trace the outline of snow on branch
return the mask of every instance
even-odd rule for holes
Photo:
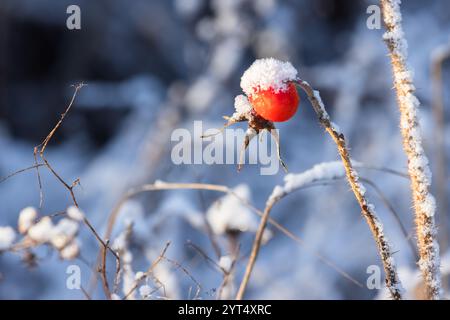
[[[441,295],[439,247],[436,238],[436,231],[434,217],[436,207],[434,198],[429,191],[431,183],[431,171],[422,144],[422,136],[419,125],[418,112],[419,102],[415,95],[415,88],[412,77],[412,73],[407,66],[407,44],[401,24],[402,18],[400,10],[400,0],[381,0],[381,5],[386,31],[383,37],[388,48],[392,65],[395,87],[400,113],[400,126],[403,139],[403,146],[408,159],[408,170],[411,181],[411,185],[415,214],[415,221],[417,232],[417,241],[420,259],[419,264],[425,283],[428,299],[439,299]]]
[[[274,201],[277,201],[288,194],[305,186],[315,182],[326,180],[330,180],[337,179],[345,177],[345,169],[340,161],[334,161],[332,162],[325,162],[315,165],[310,169],[298,174],[289,174],[285,176],[284,181],[285,182],[283,186],[276,186],[273,191],[267,202],[270,203]]]

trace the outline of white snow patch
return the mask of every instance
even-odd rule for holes
[[[80,250],[79,245],[77,241],[73,241],[67,245],[60,251],[60,255],[62,259],[68,260],[72,260],[76,258],[79,254]]]
[[[52,221],[50,217],[46,216],[41,219],[35,224],[29,228],[28,232],[28,236],[33,240],[40,243],[48,242],[51,239],[52,235],[52,231],[54,226]]]
[[[16,233],[13,228],[12,228],[8,226],[4,227],[0,227],[0,250],[5,250],[9,248],[13,243],[15,239],[16,235]]]
[[[84,213],[77,207],[75,206],[71,206],[66,210],[68,217],[76,221],[83,221],[85,217]]]
[[[145,275],[145,273],[141,271],[138,271],[135,275],[135,280],[138,281],[142,279]]]
[[[220,257],[219,264],[220,267],[227,272],[229,272],[233,263],[233,259],[228,255]]]
[[[235,110],[238,115],[244,115],[249,113],[252,109],[252,107],[246,96],[243,95],[239,95],[235,97],[235,101],[234,104]]]
[[[420,208],[422,212],[423,212],[429,217],[433,217],[436,210],[436,203],[435,199],[432,195],[428,193],[425,198],[420,204]]]
[[[251,66],[246,70],[241,78],[241,82],[240,85],[244,92],[249,97],[257,91],[262,90],[273,89],[275,92],[284,91],[288,88],[286,82],[297,78],[297,71],[290,62],[285,62],[271,58],[256,59]]]
[[[18,229],[21,234],[25,234],[34,223],[36,218],[37,218],[38,214],[37,210],[33,207],[26,207],[20,211],[18,221]]]
[[[252,213],[250,209],[242,203],[241,199],[249,201],[250,199],[250,190],[248,186],[244,184],[241,184],[232,190],[240,198],[239,200],[235,195],[229,194],[221,198],[213,204],[211,206],[206,213],[206,217],[210,225],[212,230],[216,234],[221,235],[231,230],[243,232],[256,232],[258,225],[258,221],[254,213]],[[263,243],[266,243],[271,237],[271,233],[269,230],[265,230],[263,237]]]
[[[215,234],[224,234],[228,230],[238,230],[242,232],[256,230],[257,224],[256,220],[249,208],[243,205],[239,199],[232,195],[228,194],[217,201],[207,210],[207,219],[212,229]],[[249,200],[250,196],[250,190],[248,186],[244,184],[239,184],[233,191],[240,197],[245,200]]]
[[[151,295],[152,289],[150,286],[146,285],[142,285],[139,289],[139,293],[142,298],[145,299],[149,297]]]
[[[51,240],[50,238],[51,243],[56,249],[61,250],[74,238],[78,231],[78,223],[72,220],[68,219],[61,219],[58,223],[51,231]]]
[[[285,191],[289,192],[293,190],[316,181],[323,180],[328,180],[345,177],[345,170],[341,161],[334,161],[332,162],[325,162],[317,164],[310,169],[303,172],[299,174],[290,174],[286,175],[284,179],[285,183],[284,188]]]

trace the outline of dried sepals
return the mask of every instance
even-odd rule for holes
[[[279,136],[274,123],[263,118],[252,109],[238,109],[241,107],[236,105],[236,101],[242,102],[240,97],[247,99],[245,96],[241,95],[236,97],[235,104],[236,112],[230,117],[224,116],[223,118],[227,121],[221,129],[212,134],[206,135],[202,135],[201,138],[211,137],[221,133],[228,127],[236,123],[243,122],[248,122],[248,128],[245,134],[243,143],[239,154],[238,171],[241,170],[243,165],[245,152],[253,138],[257,136],[266,129],[271,134],[275,141],[277,149],[277,157],[286,173],[288,169],[281,157],[280,144]]]

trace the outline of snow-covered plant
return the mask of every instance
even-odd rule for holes
[[[33,207],[26,207],[19,213],[18,222],[18,229],[19,233],[22,237],[16,241],[17,235],[14,229],[10,227],[0,227],[0,251],[24,251],[24,255],[28,254],[30,249],[43,245],[48,245],[57,251],[61,259],[66,260],[72,260],[78,257],[80,252],[80,245],[77,236],[79,229],[79,225],[80,221],[75,219],[73,215],[69,215],[70,208],[65,212],[67,217],[64,217],[55,224],[51,216],[44,216],[40,217],[37,209]],[[78,209],[79,213],[77,217],[83,213]]]
[[[237,186],[232,190],[234,194],[228,194],[214,202],[208,210],[206,214],[207,219],[214,233],[218,235],[223,235],[247,232],[256,232],[258,226],[258,222],[253,212],[242,203],[242,199],[248,201],[250,200],[250,188],[245,183]],[[266,229],[263,241],[266,242],[270,239],[271,233]]]
[[[394,299],[401,299],[402,288],[396,270],[391,248],[383,232],[383,227],[375,212],[375,208],[367,199],[364,185],[360,181],[359,176],[350,159],[350,155],[345,138],[337,125],[332,122],[326,110],[318,91],[314,90],[307,82],[300,79],[297,70],[288,62],[281,61],[271,58],[256,60],[244,73],[241,79],[241,87],[247,97],[240,95],[235,99],[235,107],[236,111],[228,120],[225,127],[240,121],[247,121],[249,126],[244,142],[243,152],[252,138],[262,130],[268,130],[275,132],[273,122],[289,120],[296,112],[300,100],[296,85],[306,93],[321,124],[329,134],[337,146],[342,162],[346,177],[376,242],[386,275],[386,283]],[[236,297],[238,299],[242,299],[252,272],[262,242],[272,203],[268,202],[256,233],[252,250],[243,279]],[[276,138],[279,153],[279,146],[278,135]],[[285,168],[284,163],[280,160]]]
[[[403,139],[403,146],[408,159],[408,167],[415,213],[415,222],[417,230],[417,242],[420,259],[418,263],[422,273],[427,291],[428,299],[439,299],[442,295],[440,274],[439,247],[436,237],[435,216],[436,207],[435,200],[430,192],[431,174],[429,163],[422,144],[422,136],[418,116],[418,110],[420,103],[415,94],[415,88],[412,77],[412,73],[407,66],[407,44],[401,23],[402,17],[400,10],[400,0],[381,0],[381,5],[386,31],[383,37],[388,48],[394,77],[394,82],[400,114],[400,126]]]
[[[224,117],[227,121],[222,130],[214,134],[220,133],[225,128],[239,122],[248,122],[248,127],[245,136],[239,159],[238,170],[241,168],[245,151],[249,145],[250,141],[264,130],[269,131],[277,144],[277,151],[279,160],[284,169],[287,171],[287,167],[281,158],[280,151],[280,144],[278,135],[274,122],[283,122],[288,120],[294,116],[297,110],[300,99],[294,83],[297,77],[297,71],[290,62],[285,62],[271,58],[257,59],[245,72],[242,77],[240,85],[245,94],[236,96],[234,105],[235,111],[231,117]]]

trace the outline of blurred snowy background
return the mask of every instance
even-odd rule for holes
[[[272,176],[261,176],[257,165],[248,165],[238,174],[235,165],[174,165],[171,160],[171,132],[177,128],[191,128],[194,120],[203,120],[206,127],[221,127],[221,116],[232,114],[234,96],[241,93],[240,76],[255,58],[270,57],[291,61],[301,76],[318,89],[333,118],[348,138],[353,158],[368,165],[379,166],[405,171],[406,160],[402,150],[390,68],[381,30],[368,30],[366,8],[377,1],[297,0],[178,0],[172,1],[126,0],[1,0],[0,8],[0,178],[33,164],[33,147],[41,142],[57,121],[74,92],[70,85],[83,81],[88,85],[81,89],[73,108],[47,149],[47,158],[62,177],[71,182],[80,177],[81,185],[74,189],[81,208],[100,234],[104,234],[109,213],[128,188],[156,181],[218,183],[234,188],[261,210],[274,186],[283,182],[284,171]],[[214,263],[227,269],[231,251],[240,244],[240,260],[223,297],[232,293],[242,276],[258,220],[256,215],[236,201],[217,193],[193,191],[165,191],[145,194],[125,202],[114,228],[112,242],[132,223],[132,230],[126,245],[130,264],[124,275],[132,279],[137,271],[145,271],[169,241],[167,260],[159,263],[147,286],[136,292],[136,298],[145,297],[162,281],[165,290],[156,290],[150,297],[215,299],[224,276]],[[274,208],[271,216],[305,241],[303,246],[269,226],[272,237],[261,250],[246,296],[257,299],[367,299],[382,297],[384,293],[366,288],[367,266],[381,265],[372,237],[346,182],[339,180],[326,185],[303,190],[289,196]],[[92,282],[99,246],[89,229],[80,227],[80,257],[72,261],[62,261],[55,252],[45,247],[34,250],[37,266],[29,267],[18,253],[0,253],[0,299],[84,299],[83,292],[66,288],[66,268],[73,264],[81,266],[83,286],[92,298],[105,298],[99,281]],[[448,163],[436,168],[440,127],[433,117],[432,105],[431,62],[435,49],[450,42],[450,2],[443,0],[429,1],[409,0],[403,4],[404,27],[409,45],[409,63],[414,70],[426,147],[431,160],[435,178],[440,177],[448,185],[445,173]],[[291,121],[279,125],[284,160],[293,174],[305,171],[317,163],[339,159],[335,147],[319,125],[303,93],[299,111]],[[0,183],[0,226],[16,226],[20,210],[28,206],[39,207],[39,188],[35,170],[30,170]],[[368,185],[369,196],[375,204],[395,251],[401,278],[410,298],[414,298],[420,280],[412,251],[394,216],[374,189]],[[361,175],[373,182],[396,211],[409,234],[413,236],[412,215],[408,180],[385,172],[361,169]],[[71,205],[70,195],[48,171],[41,168],[44,198],[41,216],[62,211]],[[71,4],[80,5],[82,30],[66,29],[66,7]],[[439,226],[442,237],[441,251],[445,256],[448,228],[442,216],[447,194],[441,192],[438,201]],[[218,214],[231,217],[232,222],[246,224],[250,232],[222,234],[224,219],[213,218]],[[216,252],[202,225],[202,217],[208,212],[220,251]],[[358,286],[318,258],[319,253],[363,285]],[[443,64],[444,102],[448,102],[449,69]],[[112,281],[115,270],[114,258],[108,254],[108,275]],[[123,284],[122,280],[117,294],[123,298]],[[450,259],[443,259],[448,273]],[[116,246],[125,245],[119,236]]]

